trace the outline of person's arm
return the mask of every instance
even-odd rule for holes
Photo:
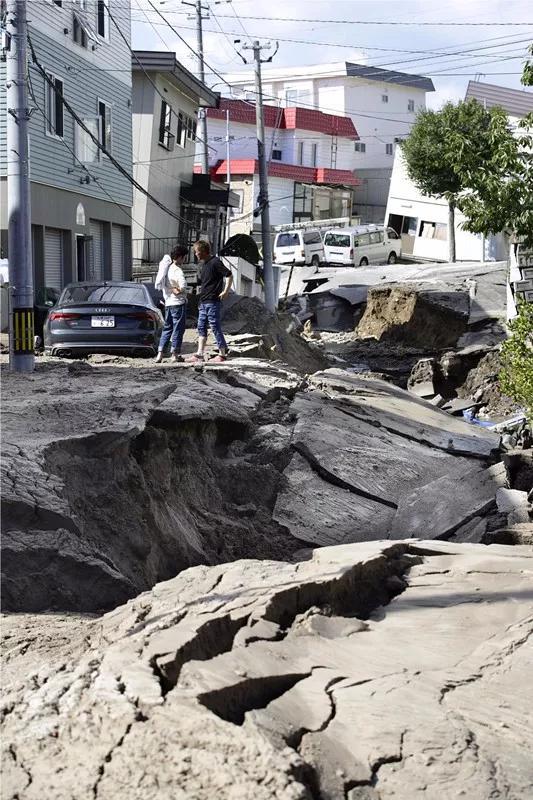
[[[222,292],[219,296],[219,299],[222,300],[226,299],[230,291],[233,284],[233,276],[231,273],[225,277],[225,283],[224,288]]]
[[[167,278],[168,270],[172,262],[170,257],[167,253],[160,262],[157,275],[155,282],[155,288],[160,291],[164,290]]]
[[[187,294],[187,282],[184,275],[183,271],[180,267],[177,274],[177,280],[178,286],[172,289],[174,295]]]

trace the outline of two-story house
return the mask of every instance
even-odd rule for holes
[[[272,226],[313,219],[351,216],[353,186],[357,186],[357,178],[350,166],[354,143],[357,139],[357,132],[351,119],[306,108],[265,105],[264,110],[268,165],[270,221]],[[229,173],[232,191],[239,196],[239,207],[234,209],[230,221],[230,234],[246,233],[259,227],[259,219],[254,217],[259,191],[255,105],[244,101],[222,98],[218,109],[208,109],[209,161],[213,176],[218,180],[226,181]],[[230,157],[228,165],[226,138],[229,134]]]
[[[263,68],[263,91],[266,102],[276,101],[285,107],[297,106],[350,117],[356,126],[359,137],[353,144],[348,168],[355,170],[360,182],[354,193],[354,211],[365,221],[383,222],[393,164],[396,141],[409,133],[418,111],[426,107],[426,93],[435,91],[431,79],[422,76],[348,62],[288,68]],[[240,72],[225,76],[237,96],[244,95],[247,99],[254,100],[254,75],[250,72]]]
[[[29,102],[32,112],[29,127],[32,241],[34,284],[37,292],[44,287],[59,289],[72,280],[122,279],[131,273],[131,221],[132,187],[128,177],[132,169],[131,128],[130,5],[128,0],[42,0],[27,4],[29,36],[33,50],[29,49]],[[2,255],[7,257],[7,193],[6,122],[5,63],[0,63],[0,171]]]

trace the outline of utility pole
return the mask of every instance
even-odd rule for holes
[[[195,8],[197,40],[197,76],[202,83],[205,83],[205,75],[203,45],[203,38],[202,21],[209,18],[209,14],[203,15],[203,11],[209,11],[209,7],[202,4],[201,0],[197,0],[194,2],[189,2],[182,0],[182,4]],[[199,121],[201,145],[201,166],[203,174],[208,174],[209,170],[208,165],[207,119],[205,108],[199,108]],[[193,19],[191,15],[188,19]]]
[[[231,188],[231,175],[230,152],[230,111],[226,109],[226,180],[228,187],[228,194]],[[227,240],[230,238],[230,216],[231,212],[229,206],[227,208],[226,231]]]
[[[268,311],[275,311],[277,304],[277,298],[275,292],[272,258],[272,246],[270,224],[268,189],[268,177],[265,142],[263,100],[261,74],[261,49],[270,49],[270,44],[261,46],[259,41],[255,40],[251,45],[244,45],[243,50],[253,50],[255,65],[256,122],[260,187],[258,201],[258,209],[261,215],[263,259],[263,266],[265,290],[265,301]],[[278,48],[266,61],[270,62]]]
[[[17,372],[30,372],[34,370],[34,306],[31,246],[31,226],[28,127],[31,111],[28,106],[27,75],[27,31],[26,0],[6,0],[8,48],[6,55],[7,119],[8,207],[8,252],[10,295],[10,312],[9,316],[10,370]]]

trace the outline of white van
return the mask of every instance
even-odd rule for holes
[[[369,264],[395,264],[401,256],[401,240],[393,229],[375,225],[361,225],[356,227],[328,230],[324,236],[324,259],[327,264],[338,265],[365,266]]]
[[[273,253],[275,263],[279,264],[312,265],[318,267],[320,263],[324,261],[324,248],[321,235],[319,229],[312,229],[308,230],[297,230],[278,232],[275,239]]]

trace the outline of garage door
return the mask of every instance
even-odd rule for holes
[[[123,226],[113,225],[112,230],[112,280],[123,280],[124,272],[124,230]]]
[[[103,250],[104,237],[103,236],[103,227],[101,222],[90,220],[90,234],[92,238],[92,273],[90,276],[91,280],[99,281],[103,280],[103,267],[104,263]]]
[[[45,286],[59,290],[63,288],[63,233],[60,229],[46,228],[45,233],[44,251],[45,259],[44,270]]]

